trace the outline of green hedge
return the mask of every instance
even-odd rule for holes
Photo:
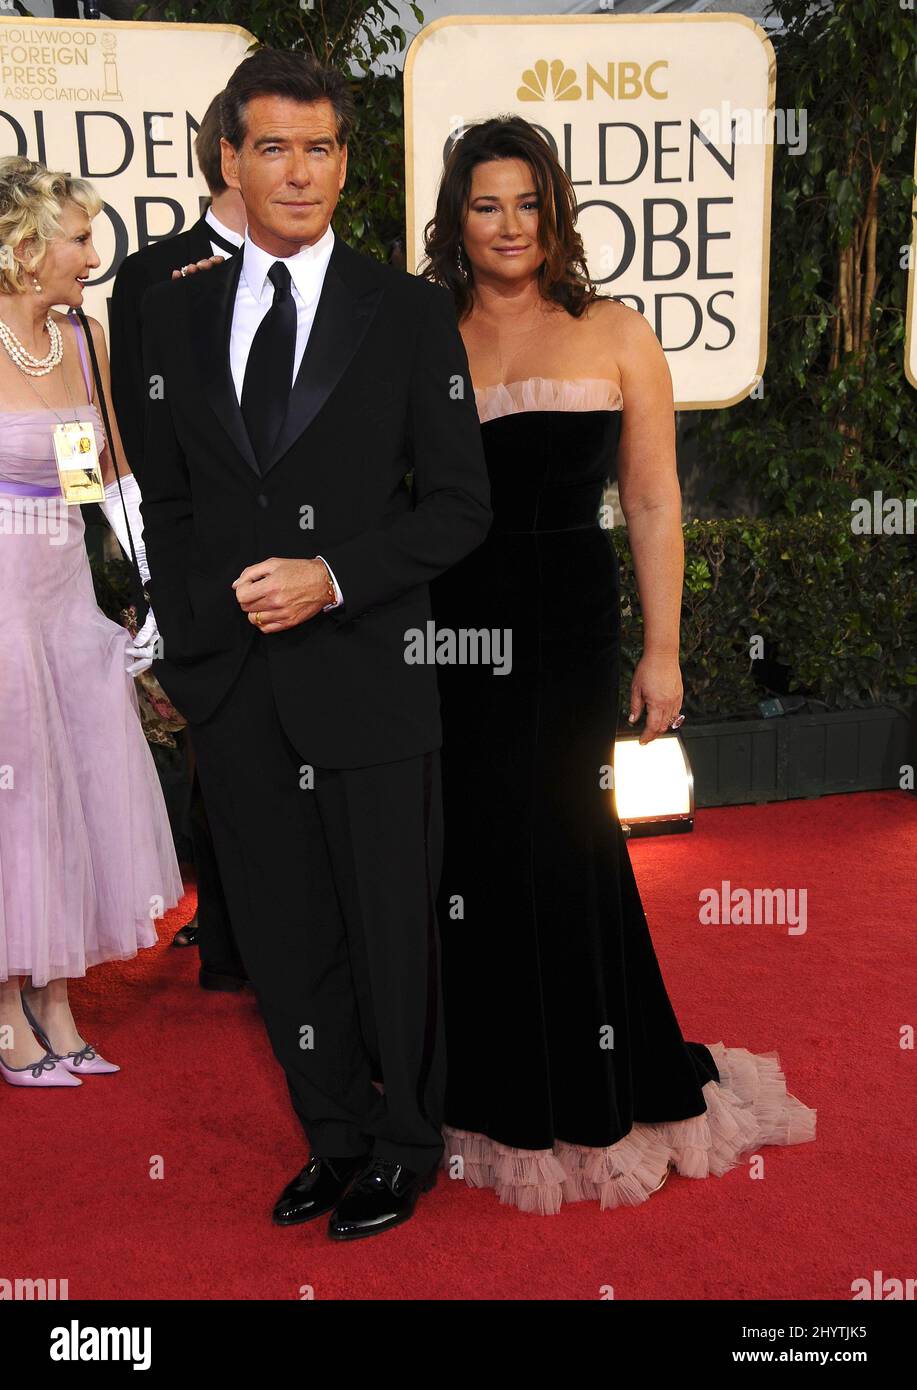
[[[755,678],[750,651],[753,636],[763,637],[770,657],[790,668],[790,689],[836,710],[883,702],[901,705],[911,702],[917,682],[913,535],[853,535],[848,513],[830,517],[819,514],[785,521],[734,519],[693,522],[685,527],[686,567],[681,632],[681,664],[685,689],[684,709],[695,718],[753,715],[764,691]],[[622,709],[626,714],[631,676],[642,646],[642,623],[626,527],[612,531],[621,566],[623,623],[622,634]]]
[[[684,709],[695,719],[753,715],[764,690],[754,676],[750,644],[755,635],[765,639],[769,657],[791,668],[790,688],[834,710],[877,703],[909,704],[917,685],[917,641],[915,637],[914,537],[852,534],[848,513],[838,517],[812,516],[785,521],[736,519],[693,522],[685,527],[686,567],[681,636],[681,663],[685,689]],[[642,644],[642,620],[625,526],[611,532],[621,565],[622,619],[622,714],[626,716],[630,681]],[[116,622],[129,599],[127,566],[121,562],[92,563],[99,606]]]

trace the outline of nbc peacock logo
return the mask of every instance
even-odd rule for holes
[[[561,59],[555,59],[550,62],[541,58],[532,67],[523,71],[521,84],[517,90],[517,99],[521,101],[544,101],[549,95],[555,100],[579,100],[582,96],[582,92],[573,69],[566,67]]]
[[[541,59],[522,72],[516,96],[520,102],[545,101],[589,101],[606,98],[616,101],[636,100],[645,97],[660,101],[668,100],[669,91],[660,85],[660,75],[670,67],[667,59],[654,60],[645,66],[633,60],[606,61],[598,66],[585,62],[582,86],[576,70],[564,64],[562,59],[549,60]]]

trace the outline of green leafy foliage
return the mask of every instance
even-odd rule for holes
[[[877,703],[902,704],[912,699],[917,681],[917,651],[913,575],[913,538],[906,535],[854,535],[849,512],[777,520],[741,519],[697,521],[685,526],[686,570],[682,615],[680,657],[685,690],[684,708],[693,717],[753,716],[765,690],[757,681],[752,661],[752,638],[762,637],[776,660],[790,668],[789,688],[835,710]],[[622,618],[622,711],[626,714],[630,680],[642,650],[643,629],[626,527],[612,531],[621,566]]]
[[[908,245],[911,241],[917,41],[915,13],[892,0],[773,0],[766,14],[780,17],[786,32],[775,36],[778,110],[804,109],[807,117],[806,152],[793,156],[785,145],[775,146],[767,369],[761,399],[750,398],[727,410],[696,413],[689,426],[719,483],[719,501],[738,487],[756,515],[792,516],[847,507],[851,499],[877,489],[900,498],[917,489],[917,402],[903,372]]]

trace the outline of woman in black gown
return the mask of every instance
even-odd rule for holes
[[[665,990],[621,830],[606,789],[618,714],[620,601],[617,558],[598,516],[607,477],[615,467],[633,549],[648,642],[632,686],[631,715],[648,711],[644,742],[671,727],[681,704],[678,635],[683,556],[670,379],[662,350],[640,313],[596,295],[585,269],[572,187],[543,137],[520,117],[500,117],[468,128],[447,158],[421,273],[453,290],[475,387],[492,488],[493,526],[484,544],[432,584],[435,628],[509,634],[497,664],[440,665],[445,854],[438,899],[448,1062],[444,1167],[461,1156],[464,1179],[527,1211],[555,1213],[563,1202],[597,1197],[603,1207],[640,1202],[663,1184],[671,1166],[687,1177],[722,1173],[763,1143],[788,1144],[814,1139],[815,1113],[788,1094],[776,1055],[684,1041]]]

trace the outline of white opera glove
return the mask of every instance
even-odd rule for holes
[[[128,522],[141,578],[144,585],[149,581],[150,577],[143,540],[143,525],[140,509],[142,499],[139,487],[133,474],[124,474],[121,479],[121,488],[124,500],[123,508],[117,477],[105,487],[105,501],[99,505],[127,556],[131,554],[128,532]],[[127,523],[125,517],[125,509],[127,513]]]
[[[126,666],[127,673],[134,676],[149,668],[153,661],[160,658],[160,635],[153,611],[150,607],[147,618],[135,637],[125,646]]]
[[[127,557],[131,554],[128,536],[128,522],[142,584],[146,585],[150,577],[143,538],[143,526],[140,508],[142,497],[134,474],[124,474],[121,479],[121,491],[124,501],[123,507],[117,478],[105,487],[105,500],[100,506]],[[158,645],[160,637],[154,613],[150,607],[146,620],[136,636],[130,640],[125,649],[127,673],[134,676],[147,669],[159,655]]]

